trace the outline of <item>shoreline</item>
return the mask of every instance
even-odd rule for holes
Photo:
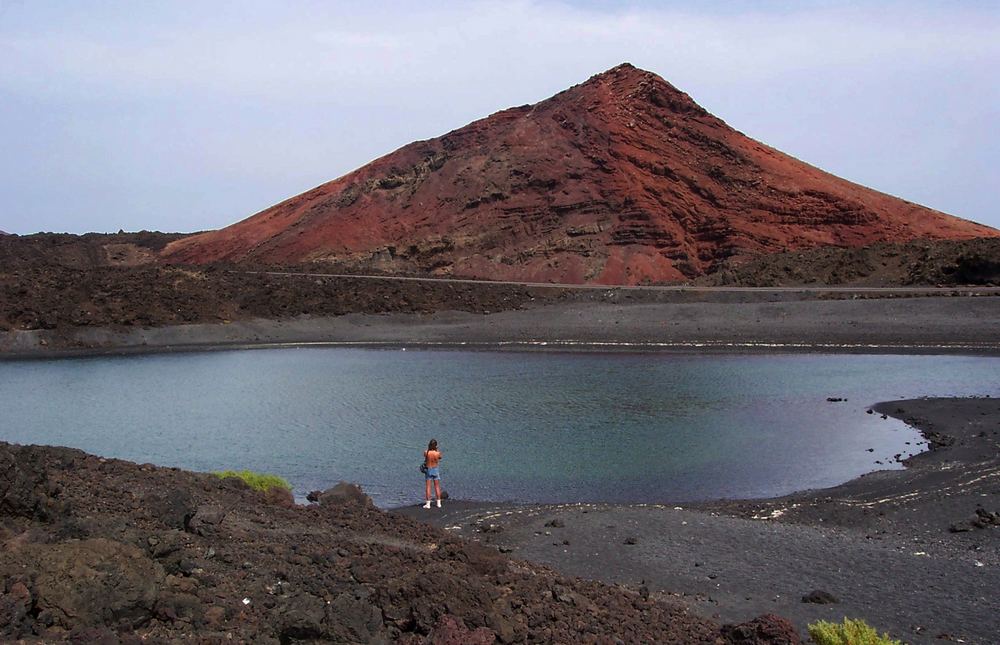
[[[771,499],[720,500],[679,505],[651,504],[524,504],[447,501],[441,511],[410,506],[387,510],[444,529],[519,557],[550,566],[564,575],[647,588],[665,598],[683,601],[694,612],[724,622],[771,610],[790,619],[802,633],[809,622],[858,616],[910,644],[960,639],[968,643],[987,643],[1000,630],[995,591],[1000,582],[1000,526],[975,529],[976,507],[1000,514],[1000,399],[984,397],[920,399],[878,403],[873,410],[903,421],[920,431],[932,448],[905,460],[906,469],[874,471],[832,488],[803,491]],[[800,598],[817,589],[834,595],[839,602],[832,604],[805,603]]]
[[[302,316],[290,319],[264,319],[145,328],[76,327],[65,329],[0,332],[0,360],[29,358],[318,346],[343,347],[549,351],[776,352],[944,354],[1000,355],[1000,337],[990,331],[1000,328],[1000,298],[955,298],[810,300],[733,302],[713,298],[700,302],[639,303],[589,302],[563,302],[485,314],[451,311],[428,314],[349,314],[342,316]]]
[[[806,354],[833,355],[849,354],[862,355],[955,355],[991,357],[1000,355],[1000,345],[940,344],[891,345],[887,344],[736,343],[714,342],[660,343],[610,343],[554,340],[556,341],[440,342],[305,341],[300,342],[246,343],[143,346],[46,350],[42,352],[16,352],[0,353],[0,361],[39,361],[64,359],[167,354],[312,348],[433,351],[533,352],[546,353],[654,353],[688,355],[695,354],[734,354],[757,355]]]

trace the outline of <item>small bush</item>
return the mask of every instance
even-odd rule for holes
[[[225,478],[234,477],[240,479],[252,488],[256,490],[266,492],[274,488],[279,488],[291,491],[291,485],[284,479],[278,476],[269,474],[259,473],[247,470],[236,471],[229,470],[225,471],[212,473],[221,478]]]
[[[809,635],[817,645],[904,645],[902,641],[892,639],[886,634],[879,636],[876,630],[861,619],[851,619],[845,618],[843,624],[839,624],[825,621],[819,621],[808,626]]]

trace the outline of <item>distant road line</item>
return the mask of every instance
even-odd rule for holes
[[[771,292],[811,293],[894,293],[917,294],[955,294],[1000,295],[1000,287],[865,287],[831,286],[757,287],[723,286],[659,285],[605,285],[503,281],[445,278],[325,273],[269,271],[231,271],[233,273],[295,277],[336,278],[474,285],[490,286],[495,285],[540,288],[589,290],[623,290],[677,292],[707,292],[711,293],[744,292],[766,293]]]

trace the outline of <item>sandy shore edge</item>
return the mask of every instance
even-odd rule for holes
[[[150,328],[82,328],[0,332],[0,359],[304,346],[449,348],[496,350],[734,352],[923,353],[1000,354],[1000,298],[921,298],[904,299],[756,302],[701,302],[625,304],[568,302],[489,314],[447,311],[430,314],[353,314],[335,317],[301,317],[293,319],[236,321],[226,324],[197,324]]]

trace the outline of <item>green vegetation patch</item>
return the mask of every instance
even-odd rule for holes
[[[255,472],[248,470],[235,471],[231,470],[212,473],[216,476],[223,478],[235,477],[242,480],[253,489],[265,492],[274,488],[280,488],[291,491],[291,485],[284,479],[276,475]]]
[[[875,629],[861,619],[853,619],[844,618],[843,624],[839,624],[825,621],[819,621],[808,626],[809,635],[817,645],[904,645],[903,641],[891,639],[888,634],[880,636]]]

